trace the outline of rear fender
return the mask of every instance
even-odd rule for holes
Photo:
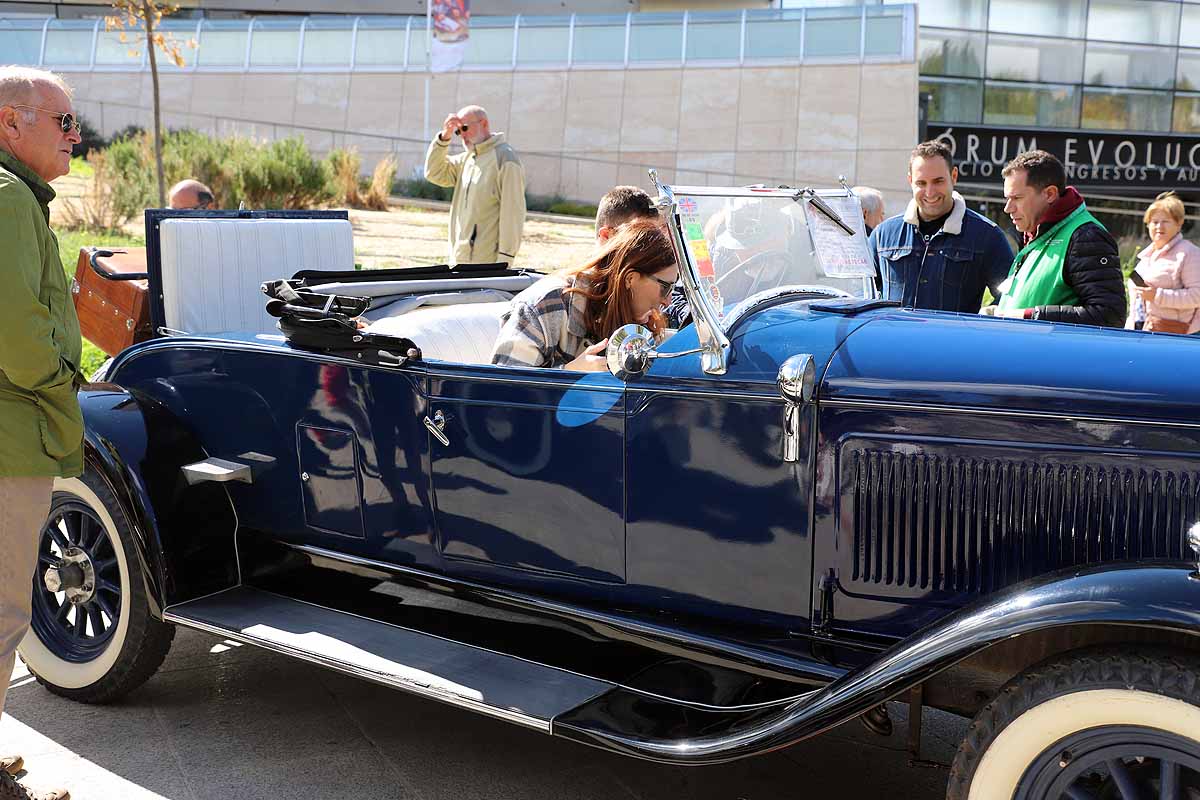
[[[662,722],[678,719],[644,698],[637,702],[608,694],[553,721],[555,734],[654,761],[687,764],[721,763],[781,748],[824,732],[933,677],[970,656],[1009,639],[1038,631],[1090,624],[1140,627],[1200,636],[1200,580],[1193,569],[1174,563],[1112,565],[1060,572],[1020,584],[954,614],[896,645],[875,661],[769,714],[760,710],[739,719],[710,720],[701,727],[689,725],[690,730],[720,731],[687,737]]]
[[[112,384],[94,384],[81,391],[79,397],[85,423],[85,461],[111,487],[132,527],[133,543],[145,577],[153,613],[160,618],[163,607],[237,585],[238,573],[234,542],[237,519],[225,488],[214,483],[187,484],[180,467],[207,458],[202,445],[184,424],[157,401]]]

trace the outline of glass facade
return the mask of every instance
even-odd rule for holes
[[[929,122],[936,124],[976,124],[1167,133],[1200,133],[1200,3],[1195,0],[918,0],[920,24],[918,54],[922,93],[929,97]]]
[[[852,0],[800,0],[805,4],[795,8],[630,13],[614,15],[473,16],[462,69],[479,70],[639,67],[658,68],[667,65],[730,65],[787,62],[844,63],[913,61],[916,56],[916,5],[910,1],[854,5]],[[254,70],[355,71],[425,70],[427,59],[427,22],[423,16],[263,16],[248,18],[170,18],[161,24],[180,41],[198,43],[198,50],[184,49],[185,68],[220,71]],[[106,32],[96,19],[0,19],[0,60],[69,70],[144,68],[142,54],[130,54],[116,33]]]

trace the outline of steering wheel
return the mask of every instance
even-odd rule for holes
[[[784,283],[790,263],[791,258],[785,250],[779,249],[770,249],[757,253],[742,261],[719,277],[715,282],[718,287],[733,275],[743,272],[749,274],[751,268],[759,267],[749,288],[744,292],[738,292],[743,297],[748,297],[754,294],[761,284],[765,283],[764,278],[772,273],[772,266],[776,278],[774,286],[778,287]]]

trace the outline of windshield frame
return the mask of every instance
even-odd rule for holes
[[[681,280],[692,314],[692,322],[696,327],[702,355],[702,367],[707,374],[722,375],[727,369],[730,344],[727,332],[749,311],[758,306],[757,302],[748,304],[735,316],[722,318],[707,292],[702,290],[699,270],[686,241],[684,223],[676,196],[735,198],[741,197],[785,199],[800,203],[812,198],[841,197],[852,194],[848,188],[820,190],[781,188],[689,186],[675,186],[659,183],[653,171],[651,175],[659,192],[658,205],[666,218],[669,232],[680,267]],[[872,278],[863,278],[863,296],[870,300],[878,294]],[[796,286],[784,292],[801,294],[816,287]],[[832,291],[843,291],[832,286]],[[772,299],[780,296],[777,291]]]

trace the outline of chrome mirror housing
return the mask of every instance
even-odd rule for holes
[[[648,328],[638,324],[627,324],[619,328],[610,336],[606,354],[609,371],[618,379],[624,381],[631,377],[643,374],[648,370],[652,359],[655,341],[654,336]]]
[[[811,401],[815,393],[815,360],[811,354],[799,354],[788,358],[780,367],[777,378],[777,386],[780,393],[787,401],[794,403],[806,403]]]
[[[798,354],[787,359],[780,367],[777,378],[777,386],[781,395],[787,403],[784,413],[784,421],[783,458],[784,462],[796,462],[800,460],[802,442],[801,437],[801,408],[813,399],[815,392],[815,360],[811,354]]]

